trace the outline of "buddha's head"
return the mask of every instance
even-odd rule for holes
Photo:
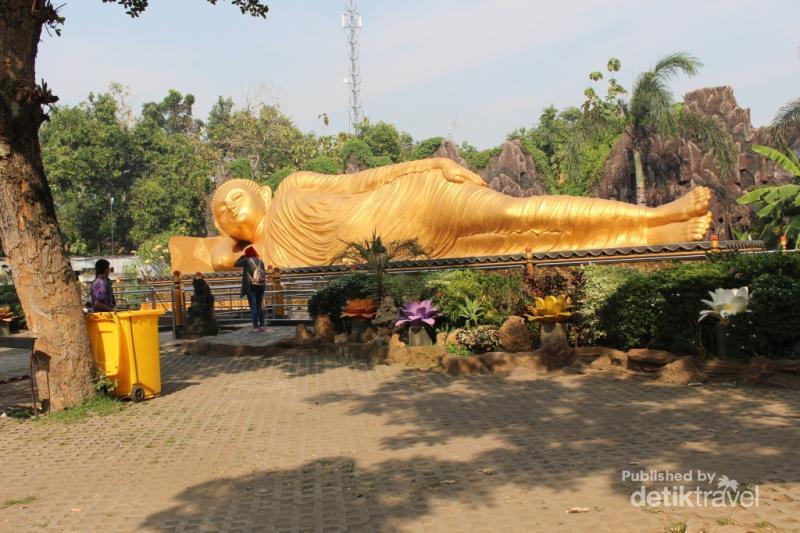
[[[269,187],[259,185],[253,181],[241,179],[234,179],[225,182],[214,191],[211,203],[211,207],[215,225],[219,231],[239,241],[253,241],[255,229],[269,208],[271,201],[272,193]]]

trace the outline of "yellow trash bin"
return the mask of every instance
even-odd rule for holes
[[[158,328],[159,317],[163,314],[163,310],[141,310],[137,311],[90,313],[86,319],[96,364],[110,380],[117,382],[114,395],[138,401],[158,395],[161,390],[160,359]]]

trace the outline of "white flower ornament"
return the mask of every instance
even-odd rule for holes
[[[725,289],[719,288],[714,291],[708,291],[712,300],[700,300],[711,309],[700,310],[699,322],[710,315],[720,320],[723,324],[727,324],[730,318],[740,313],[749,312],[747,309],[749,302],[750,293],[748,287],[743,287],[736,289]]]

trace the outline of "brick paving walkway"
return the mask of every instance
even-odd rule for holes
[[[296,352],[279,357],[212,358],[164,353],[164,396],[128,407],[122,412],[69,425],[0,419],[0,531],[585,531],[664,531],[685,520],[691,531],[800,530],[800,399],[795,392],[777,390],[671,387],[603,374],[538,378],[530,374],[462,379],[383,366],[374,367]],[[629,494],[639,485],[620,481],[621,469],[703,470],[719,473],[760,488],[760,505],[754,509],[638,509],[629,503]],[[6,505],[2,502],[34,496],[28,504]],[[568,514],[569,507],[587,508],[589,512]]]

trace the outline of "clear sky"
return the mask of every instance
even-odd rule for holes
[[[706,64],[698,77],[677,79],[672,85],[677,97],[694,88],[731,84],[741,107],[750,107],[755,126],[767,124],[779,106],[800,95],[800,0],[595,0],[411,0],[399,1],[359,0],[363,26],[360,37],[363,109],[369,119],[391,121],[418,140],[443,134],[485,148],[499,144],[510,130],[535,123],[542,109],[552,103],[558,107],[581,104],[590,71],[603,69],[609,56],[621,59],[623,67],[618,80],[629,89],[635,76],[665,54],[685,50],[699,57]],[[347,129],[347,57],[341,20],[345,0],[272,0],[267,20],[246,17],[223,0],[215,7],[201,0],[150,0],[151,8],[137,20],[128,18],[121,7],[96,0],[67,0],[62,12],[67,18],[61,37],[43,36],[36,77],[45,79],[66,105],[84,101],[90,91],[104,91],[113,80],[128,86],[137,112],[142,102],[161,100],[170,88],[196,95],[195,116],[204,118],[219,95],[232,97],[237,102],[267,92],[302,130],[329,133]],[[317,117],[324,112],[332,119],[327,129]]]

